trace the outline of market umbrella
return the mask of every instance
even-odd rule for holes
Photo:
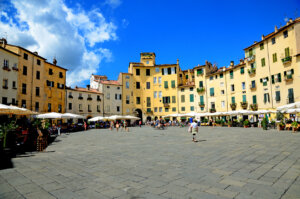
[[[36,116],[36,118],[43,119],[60,119],[62,118],[62,114],[54,112],[52,112],[50,113],[40,114]]]
[[[0,114],[15,115],[32,115],[37,114],[37,113],[27,109],[18,107],[16,106],[10,106],[2,104],[0,104]]]
[[[86,118],[83,116],[71,113],[64,113],[63,115],[62,113],[62,118],[66,119],[70,119],[75,118],[73,119],[80,118]]]
[[[286,111],[285,112],[289,114],[293,114],[300,113],[300,108],[295,108],[297,109],[289,109]]]
[[[105,118],[101,116],[97,116],[95,117],[94,117],[88,120],[90,122],[103,121]]]
[[[300,102],[297,102],[293,103],[281,106],[276,109],[279,111],[283,111],[289,109],[291,109],[300,108]]]

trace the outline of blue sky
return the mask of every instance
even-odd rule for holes
[[[205,64],[205,59],[220,66],[228,66],[231,60],[236,62],[245,56],[242,49],[261,39],[262,34],[266,35],[274,30],[275,25],[279,26],[285,24],[285,18],[291,18],[300,17],[300,0],[272,1],[213,1],[187,0],[183,1],[169,0],[137,0],[133,1],[117,0],[90,1],[86,0],[56,0],[44,1],[30,0],[16,1],[2,0],[0,22],[0,31],[8,33],[8,42],[26,47],[33,50],[38,50],[40,54],[50,60],[56,56],[60,65],[70,70],[68,81],[69,85],[84,85],[89,83],[88,78],[91,73],[105,75],[112,79],[117,79],[119,72],[127,72],[128,62],[138,62],[140,52],[155,52],[157,57],[156,64],[176,63],[177,57],[180,61],[180,66],[184,69],[191,68],[199,64]],[[38,11],[32,16],[25,13],[33,9]],[[17,32],[13,36],[11,32]]]

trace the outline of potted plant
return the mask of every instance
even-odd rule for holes
[[[228,127],[232,127],[233,122],[230,120],[228,122]]]
[[[293,132],[297,131],[298,127],[298,122],[294,121],[294,123],[293,121],[291,125],[292,125]]]
[[[262,122],[262,126],[263,130],[267,130],[267,126],[268,122],[266,118],[263,118]]]
[[[16,125],[16,121],[11,121],[10,123],[6,124],[0,125],[0,137],[3,141],[3,148],[5,149],[7,146],[7,138],[9,137],[9,133],[10,133],[19,127]]]
[[[249,120],[247,118],[246,121],[245,119],[243,123],[244,127],[244,128],[248,128],[250,124]]]

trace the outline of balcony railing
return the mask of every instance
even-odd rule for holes
[[[87,100],[90,101],[92,100],[92,97],[88,97]]]
[[[18,68],[16,67],[12,67],[13,70],[18,71]]]
[[[78,97],[79,100],[83,100],[83,97],[81,96]]]
[[[255,55],[250,55],[252,56],[247,57],[247,61],[249,62],[253,62],[255,59]]]
[[[211,108],[210,110],[209,108],[210,113],[212,113],[216,112],[216,109],[215,108]]]
[[[248,74],[250,75],[254,75],[256,72],[256,68],[250,68],[252,69],[248,69]]]
[[[287,75],[284,77],[285,81],[289,81],[293,80],[293,75],[291,74],[289,75]]]
[[[234,103],[231,103],[230,106],[232,110],[236,110],[236,105],[238,104]]]
[[[8,89],[8,86],[4,85],[3,84],[3,89]]]
[[[242,108],[245,109],[247,109],[248,105],[248,103],[246,102],[242,102],[240,103]]]
[[[8,66],[3,66],[3,70],[10,71],[10,70]]]
[[[199,87],[198,89],[197,87],[197,92],[200,93],[205,91],[205,88],[203,87]]]
[[[257,111],[258,109],[258,105],[256,104],[250,104],[250,107],[252,111]]]
[[[70,95],[67,97],[73,99],[73,97],[74,96]]]
[[[282,63],[284,64],[290,62],[291,62],[292,58],[291,56],[286,56],[288,57],[282,58]]]
[[[170,104],[168,103],[164,103],[164,107],[167,108],[171,107],[170,106]]]
[[[256,84],[250,84],[249,87],[251,89],[255,89],[256,88]]]
[[[199,106],[202,107],[206,106],[205,105],[204,102],[199,102]]]

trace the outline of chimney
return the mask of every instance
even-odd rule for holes
[[[240,64],[243,64],[244,63],[244,59],[240,59]]]
[[[38,55],[38,52],[36,51],[32,52],[37,55]]]
[[[90,85],[88,85],[86,86],[87,90],[90,90]]]
[[[291,19],[290,17],[289,22],[292,23],[293,21],[292,17]]]
[[[279,32],[278,31],[278,29],[276,25],[275,27],[275,33]]]
[[[234,66],[234,61],[230,61],[230,66]]]
[[[7,43],[7,40],[5,38],[1,38],[0,41],[0,43],[1,47],[5,48]]]
[[[265,36],[263,34],[262,37],[261,37],[263,41],[265,38]]]
[[[254,41],[254,44],[258,43],[256,42],[258,41]]]
[[[177,59],[177,65],[179,65],[179,59]]]
[[[56,58],[53,58],[53,64],[56,65],[57,63],[57,62]]]

